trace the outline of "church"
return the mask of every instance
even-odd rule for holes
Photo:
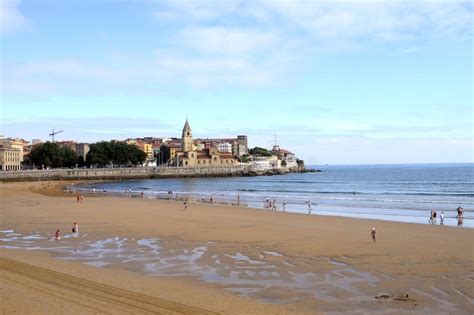
[[[181,148],[181,152],[178,152],[176,156],[176,165],[184,167],[213,167],[232,166],[237,164],[238,162],[231,153],[219,152],[217,148],[212,147],[201,150],[197,150],[197,146],[194,145],[193,140],[192,131],[187,118],[182,131]]]

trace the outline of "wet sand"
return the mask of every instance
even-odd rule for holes
[[[62,193],[59,182],[51,182],[49,187],[44,183],[13,183],[1,184],[0,260],[1,270],[2,311],[20,310],[24,313],[62,312],[66,309],[85,313],[102,312],[109,307],[115,313],[145,312],[172,313],[284,313],[355,312],[399,314],[421,313],[442,314],[449,313],[468,314],[474,311],[473,230],[460,228],[274,212],[228,206],[191,203],[185,212],[182,202],[97,196],[86,196],[82,203],[76,203],[74,196]],[[70,236],[73,222],[79,222],[80,236],[76,238]],[[66,237],[58,241],[49,240],[58,227]],[[377,244],[370,240],[370,230],[374,225],[377,229]],[[27,293],[33,297],[25,304],[24,297]]]

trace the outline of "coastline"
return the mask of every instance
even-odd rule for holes
[[[290,169],[286,168],[266,170],[255,170],[248,165],[239,165],[241,166],[227,167],[155,167],[123,168],[73,169],[34,170],[12,171],[4,171],[0,172],[0,182],[48,181],[59,180],[115,180],[138,179],[188,178],[225,177],[244,177],[265,176],[280,175],[292,173],[318,172],[315,170],[304,168]]]
[[[467,250],[474,235],[473,230],[369,220],[269,212],[232,206],[191,204],[186,212],[181,202],[142,199],[138,198],[86,197],[84,203],[76,203],[73,196],[50,197],[60,192],[51,186],[59,186],[59,182],[55,182],[45,189],[38,183],[1,183],[2,213],[1,231],[14,230],[11,234],[3,233],[1,257],[15,260],[111,285],[142,292],[142,283],[146,284],[153,296],[214,312],[239,313],[243,310],[247,313],[314,313],[325,311],[361,310],[366,312],[393,309],[393,314],[401,312],[448,312],[457,311],[461,314],[472,312],[472,254]],[[156,239],[156,246],[160,246],[160,258],[141,257],[145,259],[172,261],[181,256],[187,259],[202,255],[190,265],[188,260],[162,269],[148,269],[138,260],[127,263],[117,262],[110,251],[121,241],[121,248],[135,254],[148,248],[130,241]],[[75,220],[79,222],[84,239],[65,239],[58,242],[25,238],[22,249],[8,249],[4,247],[21,244],[12,238],[33,235],[50,236],[57,227],[66,232]],[[101,249],[112,264],[98,268],[87,264],[90,258],[76,256],[102,243],[105,239],[112,243]],[[8,280],[8,287],[13,287],[3,308],[12,309],[23,304],[20,293],[25,288]],[[52,296],[37,292],[38,283],[27,290],[39,295],[39,301],[52,301]],[[368,231],[376,225],[379,241],[372,245]],[[274,283],[269,288],[248,294],[249,288],[258,288],[260,284]],[[256,267],[261,268],[260,280],[250,278]],[[69,246],[77,251],[75,255],[61,251]],[[231,272],[219,265],[213,257],[217,257]],[[278,275],[264,273],[271,266]],[[379,294],[386,294],[389,298],[375,299]],[[410,298],[401,302],[399,297],[407,294]],[[181,254],[173,258],[171,252],[178,250]],[[45,247],[37,250],[26,249],[32,246]],[[172,276],[160,274],[160,270],[166,270],[166,274],[177,274]],[[6,280],[13,276],[6,270]],[[323,277],[324,281],[316,281],[316,277]],[[216,273],[208,276],[213,267]],[[315,279],[304,279],[312,274]],[[40,280],[27,278],[35,283]],[[123,283],[134,283],[130,287]],[[147,255],[155,255],[151,250]]]
[[[296,193],[292,196],[284,194],[285,190],[280,190],[282,183],[297,181],[313,180],[311,175],[307,180],[289,175],[281,177],[252,179],[244,177],[230,179],[201,179],[197,180],[169,179],[147,181],[135,180],[113,181],[102,182],[98,184],[82,184],[69,186],[70,189],[82,194],[166,200],[170,199],[205,204],[209,203],[211,196],[214,204],[239,206],[269,211],[264,204],[267,197],[270,201],[275,201],[276,211],[282,211],[307,215],[310,209],[312,215],[334,216],[422,224],[428,224],[428,218],[430,211],[436,207],[439,212],[444,211],[444,223],[439,225],[474,228],[474,220],[470,203],[461,205],[467,207],[462,222],[456,219],[455,207],[449,208],[448,204],[434,204],[433,200],[417,201],[405,205],[401,203],[395,204],[390,202],[395,198],[388,198],[387,203],[361,205],[359,201],[365,199],[374,202],[375,200],[372,195],[336,196],[327,197],[323,195],[300,194],[296,191],[288,190],[289,194]],[[349,204],[343,205],[337,204],[340,200]],[[311,200],[311,210],[308,206],[308,200]],[[317,181],[322,177],[318,176],[313,179]],[[403,199],[402,195],[394,199]],[[264,186],[257,186],[263,182]],[[275,188],[273,184],[281,186]],[[275,191],[282,192],[278,195]],[[170,197],[169,191],[173,191]],[[337,200],[336,204],[332,199]]]

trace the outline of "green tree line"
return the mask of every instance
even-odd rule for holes
[[[48,142],[40,144],[34,147],[23,164],[28,164],[38,168],[59,168],[81,166],[93,166],[104,167],[112,164],[118,166],[129,166],[142,164],[146,159],[146,153],[140,150],[137,146],[118,141],[104,141],[90,145],[90,150],[85,159],[81,156],[77,157],[72,149],[61,146],[56,143]]]
[[[76,165],[77,160],[74,151],[69,148],[60,146],[57,143],[47,142],[38,145],[33,148],[25,162],[25,164],[29,164],[35,167],[40,168],[44,167],[47,168],[53,168],[72,167]]]
[[[249,149],[249,153],[250,155],[265,156],[272,156],[272,152],[264,148],[258,147],[256,147],[252,149]]]
[[[88,166],[96,166],[103,167],[111,164],[121,166],[126,166],[142,164],[146,159],[146,153],[141,150],[135,145],[119,141],[102,141],[102,142],[91,144],[89,153],[87,155],[85,163]]]

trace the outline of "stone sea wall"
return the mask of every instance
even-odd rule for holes
[[[154,178],[168,178],[191,177],[249,176],[254,175],[248,166],[236,166],[232,167],[202,167],[198,168],[186,167],[187,168],[179,167],[131,168],[106,168],[84,169],[62,169],[40,170],[4,171],[0,171],[0,181],[24,181],[69,179],[73,180],[84,179],[88,179],[92,180],[99,179],[131,179]]]

